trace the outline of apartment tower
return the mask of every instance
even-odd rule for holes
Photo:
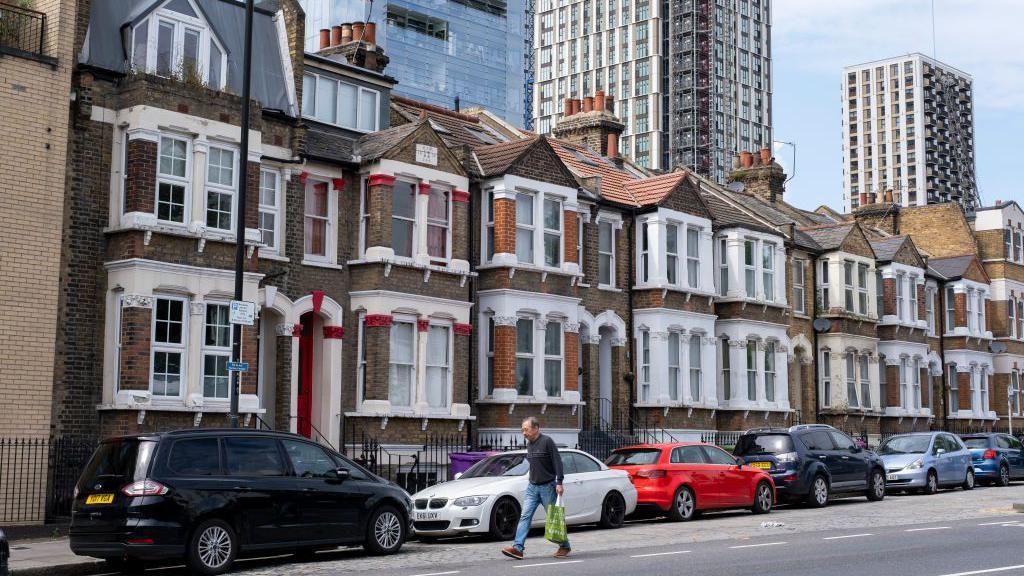
[[[905,207],[958,201],[970,215],[980,204],[975,177],[973,117],[973,81],[970,75],[919,53],[907,55],[846,67],[842,84],[842,96],[844,205],[848,211],[869,202],[892,201]]]
[[[539,0],[535,18],[535,77],[533,110],[536,131],[546,133],[551,130],[566,98],[578,99],[600,90],[613,97],[615,114],[627,125],[620,142],[620,152],[640,165],[657,170],[683,165],[723,183],[736,152],[771,147],[770,1],[766,0],[575,0]]]

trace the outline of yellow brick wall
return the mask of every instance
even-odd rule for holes
[[[938,258],[978,253],[975,236],[958,203],[948,203],[916,207],[902,208],[899,217],[900,233],[910,235],[917,247],[932,257]]]
[[[47,14],[44,51],[59,60],[56,70],[46,63],[6,55],[0,58],[0,169],[0,237],[0,436],[46,436],[50,425],[60,254],[68,131],[68,100],[74,36],[75,2],[71,0],[34,0],[32,7]]]

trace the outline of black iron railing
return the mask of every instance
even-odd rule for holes
[[[0,438],[0,524],[31,524],[43,522],[55,522],[70,515],[74,494],[74,489],[82,470],[96,447],[96,441],[88,439],[65,437],[45,438]]]
[[[13,4],[0,0],[0,47],[33,54],[44,55],[44,40],[46,17],[44,13],[27,8],[17,4]]]

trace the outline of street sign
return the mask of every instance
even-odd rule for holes
[[[233,300],[230,304],[230,323],[249,326],[253,326],[255,322],[255,315],[256,307],[254,302]]]
[[[249,366],[247,362],[227,362],[227,370],[234,372],[244,372],[248,371]]]

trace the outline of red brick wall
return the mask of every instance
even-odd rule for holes
[[[368,321],[364,327],[365,351],[364,398],[368,400],[387,400],[389,396],[390,329],[390,317],[385,317],[389,320],[377,322]],[[372,325],[374,324],[387,324],[385,325]]]
[[[564,332],[564,386],[566,391],[578,391],[579,345],[579,333]]]
[[[149,390],[151,351],[152,317],[153,312],[152,308],[134,307],[124,307],[121,312],[121,343],[119,367],[119,388],[126,390]]]
[[[394,177],[376,177],[372,174],[368,182],[367,207],[368,221],[366,233],[366,247],[376,246],[391,247],[391,226],[392,196]]]
[[[916,286],[917,295],[918,317],[921,320],[927,320],[926,299],[925,286],[922,284]]]
[[[954,318],[956,327],[967,327],[967,322],[966,299],[967,295],[964,293],[954,293],[954,307],[955,311]]]
[[[494,352],[493,385],[495,389],[502,388],[515,389],[515,360],[516,330],[515,326],[494,325]]]
[[[564,210],[563,215],[564,261],[568,263],[577,263],[577,246],[578,238],[577,225],[578,213],[574,211]]]
[[[507,253],[514,254],[516,247],[515,229],[516,215],[516,211],[515,200],[511,199],[500,198],[494,201],[494,233],[495,253]]]
[[[140,139],[133,139],[128,141],[125,187],[125,212],[154,212],[156,191],[156,166],[158,150],[158,143]]]
[[[958,397],[960,410],[968,410],[972,408],[971,387],[971,373],[967,372],[957,372]]]
[[[886,315],[897,315],[896,287],[896,278],[883,278],[883,313]]]
[[[886,390],[885,407],[896,407],[900,406],[900,392],[899,369],[899,365],[884,365],[886,377]]]

